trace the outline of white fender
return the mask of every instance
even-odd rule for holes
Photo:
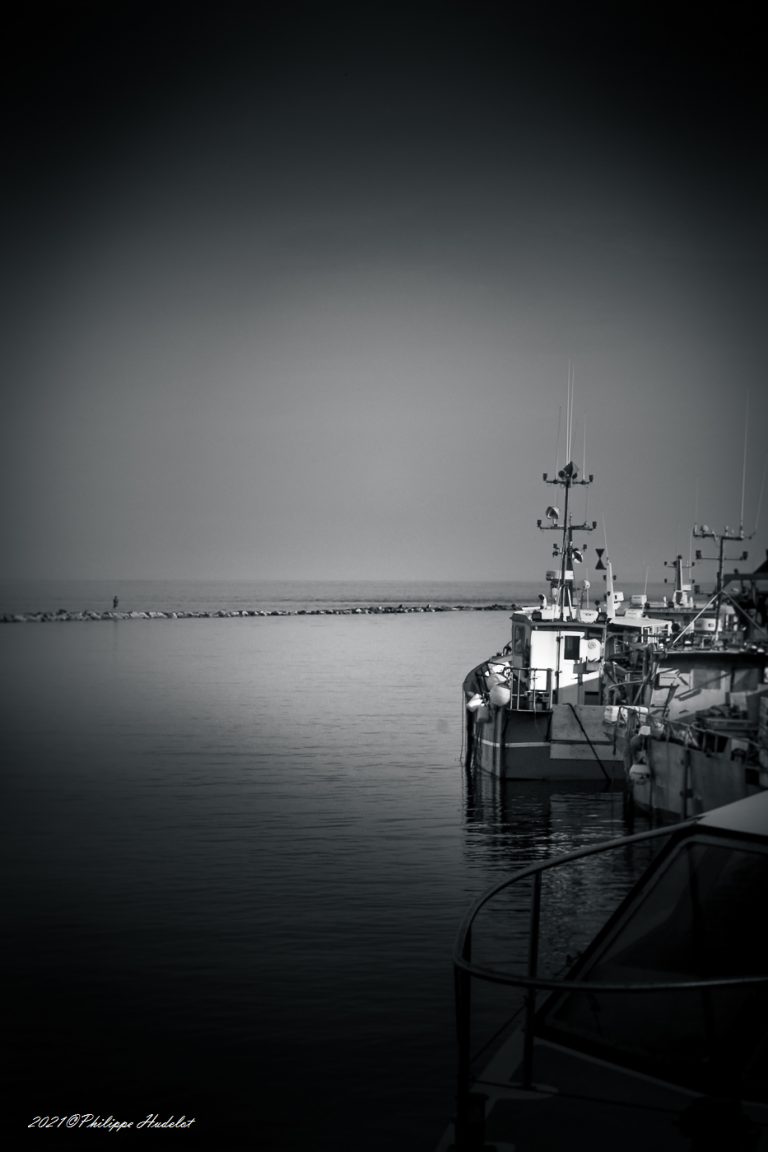
[[[509,704],[511,697],[511,693],[509,687],[504,684],[495,684],[490,691],[490,700],[492,704],[503,707]]]

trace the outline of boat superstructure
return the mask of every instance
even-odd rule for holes
[[[768,792],[679,824],[636,833],[533,864],[496,885],[473,904],[462,923],[453,954],[458,1051],[456,1113],[438,1152],[565,1150],[585,1146],[597,1152],[656,1150],[666,1152],[712,1149],[763,1149],[768,1141],[768,962],[757,927],[768,877]],[[553,934],[547,900],[551,894],[560,910],[564,891],[582,894],[572,907],[575,921],[585,914],[584,867],[611,868],[610,859],[643,850],[651,861],[606,923],[587,941],[580,955],[559,969],[556,942],[565,932],[560,915]],[[502,942],[504,923],[519,905],[522,885],[530,894],[528,953],[516,966]],[[510,1021],[508,996],[513,995],[519,1005]]]
[[[622,727],[628,777],[631,798],[638,807],[666,819],[682,819],[768,788],[768,633],[765,626],[768,579],[768,561],[750,575],[735,573],[724,579],[720,569],[717,584],[717,610],[710,627],[698,631],[695,618],[663,651],[652,654],[651,673],[634,706],[618,710],[617,723]],[[737,580],[740,587],[731,594],[728,586]]]
[[[671,579],[672,587],[669,595],[660,600],[648,600],[645,596],[633,597],[632,601],[642,606],[643,610],[657,618],[669,620],[673,624],[675,634],[696,617],[710,619],[713,615],[709,602],[701,597],[698,585],[694,585],[684,572],[694,567],[694,561],[685,564],[682,554],[678,553],[673,560],[664,561],[664,566],[675,572]],[[664,584],[670,582],[665,576]]]

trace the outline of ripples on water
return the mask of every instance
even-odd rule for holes
[[[462,675],[507,639],[507,613],[338,617],[4,626],[0,660],[7,684],[2,719],[6,776],[4,836],[8,874],[6,985],[13,1003],[11,1092],[20,1103],[19,1126],[36,1114],[91,1112],[140,1119],[149,1112],[196,1115],[201,1147],[226,1149],[430,1150],[451,1113],[454,1066],[451,951],[458,924],[470,900],[506,872],[544,856],[624,831],[621,796],[603,791],[601,782],[576,790],[467,784],[460,766]],[[557,953],[575,946],[564,915],[578,904],[581,926],[601,920],[637,870],[631,858],[623,865],[555,888],[550,942]],[[511,907],[504,947],[525,947],[515,923],[521,908]],[[164,1133],[160,1137],[189,1145],[191,1132]],[[61,1129],[48,1139],[77,1142]]]

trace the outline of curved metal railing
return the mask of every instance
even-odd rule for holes
[[[457,935],[453,955],[458,1053],[457,1084],[456,1148],[471,1147],[471,1140],[462,1145],[463,1135],[476,1121],[476,1101],[471,1091],[471,985],[472,979],[524,989],[526,994],[521,1086],[532,1086],[533,1049],[535,1034],[536,992],[551,991],[602,993],[643,993],[696,990],[709,990],[768,983],[768,973],[754,975],[700,979],[605,982],[539,976],[537,972],[541,907],[541,882],[543,873],[584,858],[645,841],[679,836],[682,830],[695,826],[699,821],[695,818],[675,824],[601,842],[530,865],[516,872],[478,897],[464,916]],[[503,891],[528,878],[533,880],[530,915],[527,973],[502,971],[472,963],[472,929],[478,914]]]

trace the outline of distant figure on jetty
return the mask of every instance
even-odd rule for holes
[[[113,598],[113,610],[117,610],[119,604],[119,600],[116,594]]]

